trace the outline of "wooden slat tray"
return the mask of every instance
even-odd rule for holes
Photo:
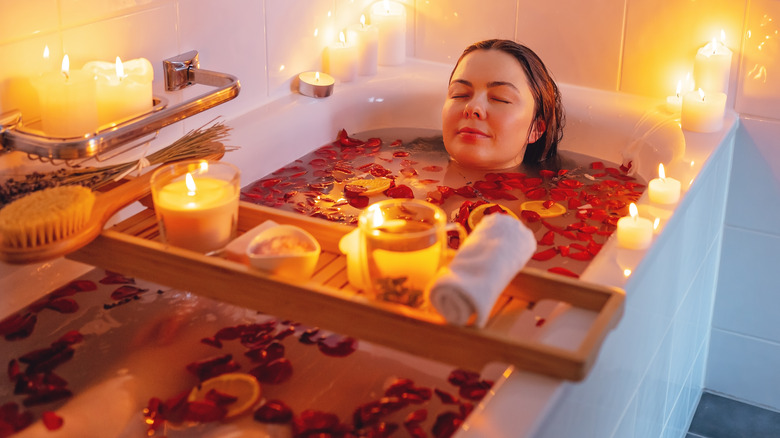
[[[159,242],[157,226],[153,210],[146,210],[105,231],[90,244],[67,256],[71,259],[195,293],[204,296],[329,330],[468,369],[477,370],[492,362],[512,364],[524,370],[575,381],[583,379],[588,373],[609,330],[617,324],[623,312],[624,294],[620,289],[596,285],[530,268],[521,271],[502,295],[502,300],[521,300],[530,304],[545,299],[567,302],[574,307],[596,312],[596,316],[578,348],[569,350],[510,335],[498,329],[448,326],[438,314],[370,299],[348,286],[345,258],[338,250],[338,241],[351,227],[280,210],[241,202],[238,229],[242,233],[267,220],[296,225],[306,229],[317,238],[324,250],[311,281],[301,282],[270,276],[239,263],[218,257],[210,257],[186,250],[167,246]],[[502,305],[496,304],[494,313],[501,311]]]

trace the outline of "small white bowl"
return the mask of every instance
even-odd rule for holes
[[[319,242],[308,232],[298,227],[290,225],[280,225],[268,229],[257,235],[247,247],[247,256],[252,267],[276,275],[294,278],[310,278],[316,265],[321,249]],[[305,246],[304,251],[294,252],[285,251],[291,246]],[[271,252],[261,253],[262,249],[275,251]]]

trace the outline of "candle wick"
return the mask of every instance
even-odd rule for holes
[[[69,75],[67,71],[64,70],[62,71],[61,72],[67,81],[69,79]]]

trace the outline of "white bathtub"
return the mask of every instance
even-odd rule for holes
[[[610,240],[581,277],[585,280],[627,289],[627,309],[620,326],[609,336],[590,376],[582,383],[572,384],[508,368],[489,395],[459,432],[459,436],[509,437],[616,436],[656,436],[686,427],[702,384],[704,348],[708,337],[711,302],[719,252],[725,190],[720,190],[728,171],[734,118],[730,113],[724,131],[712,134],[683,134],[675,120],[661,109],[657,100],[561,84],[568,125],[560,148],[619,163],[630,157],[643,180],[653,179],[658,162],[667,164],[667,173],[683,181],[684,196],[676,208],[651,208],[645,196],[639,201],[644,213],[662,217],[665,226],[648,251],[635,252],[620,250]],[[318,100],[290,92],[228,123],[234,128],[230,144],[242,146],[224,158],[240,167],[244,185],[262,177],[335,138],[336,133],[344,127],[349,133],[392,127],[440,129],[440,114],[451,66],[411,60],[405,66],[381,68],[377,77],[360,77],[353,83],[337,84],[333,96]],[[83,272],[87,268],[62,260],[53,263],[20,269],[3,266],[0,275],[0,290],[7,294],[0,318],[16,310],[53,286]],[[590,320],[586,315],[562,315],[550,329],[550,342],[569,346]],[[699,259],[695,250],[701,247],[706,250]]]
[[[677,430],[686,430],[703,383],[704,358],[718,258],[727,178],[733,143],[734,114],[729,113],[723,130],[713,134],[696,134],[680,130],[679,119],[667,112],[659,100],[559,83],[568,120],[560,148],[619,163],[631,159],[640,176],[647,181],[657,176],[658,162],[664,162],[668,174],[683,182],[683,198],[676,206],[664,208],[650,205],[645,194],[639,203],[642,215],[660,217],[661,229],[647,251],[621,251],[611,239],[583,273],[582,280],[621,287],[627,291],[627,311],[617,329],[609,335],[594,369],[584,382],[572,384],[509,369],[490,399],[475,412],[460,432],[461,436],[510,437],[577,437],[675,436]],[[292,92],[233,121],[235,143],[243,147],[226,158],[242,167],[243,181],[253,181],[332,140],[342,127],[350,133],[392,127],[441,129],[441,110],[451,66],[412,60],[403,66],[382,68],[376,77],[359,77],[354,83],[338,84],[332,97],[314,100]],[[560,338],[583,322],[574,317],[560,321]]]

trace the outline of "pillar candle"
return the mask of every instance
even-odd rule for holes
[[[79,137],[96,131],[98,127],[98,121],[96,99],[96,85],[93,76],[79,70],[71,71],[69,67],[69,59],[66,54],[63,58],[61,71],[44,74],[36,83],[39,97],[42,130],[47,136],[65,138]]]
[[[670,177],[666,177],[663,164],[659,164],[658,178],[655,178],[650,181],[648,186],[649,198],[651,202],[662,204],[674,204],[679,200],[681,191],[681,183],[677,180]]]
[[[629,207],[630,215],[622,218],[618,220],[616,232],[619,246],[628,249],[632,249],[636,250],[648,248],[652,242],[653,232],[653,223],[648,219],[639,216],[637,208],[635,204],[631,203]]]
[[[381,65],[397,65],[405,63],[406,53],[406,10],[404,5],[400,3],[392,1],[385,0],[376,3],[371,7],[370,14],[371,24],[377,26],[379,30],[378,39],[378,63]]]
[[[354,80],[357,73],[357,47],[346,43],[346,37],[342,31],[340,34],[340,42],[330,45],[326,51],[326,60],[328,73],[342,82],[348,82]]]
[[[691,131],[704,133],[717,131],[722,128],[726,102],[726,96],[723,92],[706,93],[700,88],[698,91],[694,91],[684,95],[683,99],[681,115],[681,125],[683,129]]]
[[[95,61],[89,62],[81,69],[95,76],[97,84],[97,99],[98,119],[100,126],[113,126],[124,120],[150,111],[153,105],[152,85],[153,77],[153,67],[147,59],[141,58],[122,62],[118,56],[114,63]]]
[[[349,26],[347,33],[347,42],[357,47],[358,55],[358,73],[361,75],[373,75],[377,73],[378,55],[378,43],[379,31],[376,25],[365,25],[365,15],[361,15],[360,24]]]
[[[695,58],[694,69],[694,80],[697,88],[702,88],[706,93],[717,92],[728,93],[729,80],[732,57],[732,51],[721,41],[717,41],[713,38],[711,42],[699,49]],[[722,31],[721,40],[726,39]]]

